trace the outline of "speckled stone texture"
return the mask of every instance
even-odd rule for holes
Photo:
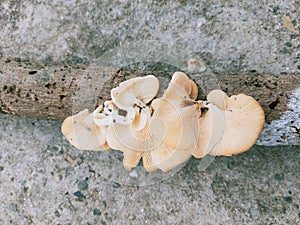
[[[256,146],[247,152],[233,157],[216,157],[204,172],[200,160],[192,159],[177,173],[167,179],[144,186],[131,186],[114,179],[115,175],[126,172],[114,169],[116,158],[105,167],[95,159],[103,153],[94,154],[92,158],[90,153],[76,150],[70,146],[62,136],[60,130],[61,122],[53,121],[26,119],[0,114],[0,224],[169,224],[232,225],[300,224],[300,148],[296,138],[295,146]],[[113,48],[143,40],[155,40],[167,42],[170,47],[178,47],[194,53],[201,57],[212,71],[253,71],[273,73],[300,72],[300,4],[298,0],[250,1],[183,1],[81,1],[69,0],[39,1],[33,0],[15,1],[1,0],[0,5],[0,56],[9,57],[19,57],[24,59],[78,63],[89,63]],[[288,118],[283,116],[280,125],[276,122],[279,134],[286,121],[296,120],[295,124],[299,124],[299,115],[291,110]],[[298,101],[294,101],[290,109],[299,109]],[[293,99],[299,99],[299,92],[297,88]],[[292,131],[299,139],[299,132],[296,128]],[[272,132],[264,135],[273,136]]]
[[[217,157],[204,172],[200,166],[200,160],[192,158],[178,173],[166,180],[150,185],[140,187],[117,183],[112,179],[107,178],[108,174],[103,172],[102,168],[93,163],[86,152],[79,151],[71,147],[62,137],[60,133],[60,122],[42,121],[16,118],[12,116],[0,115],[1,124],[0,131],[1,148],[0,165],[0,224],[201,224],[205,225],[226,224],[247,224],[251,225],[262,224],[298,224],[300,220],[300,163],[299,159],[300,155],[299,147],[255,147],[245,153],[232,157]],[[111,174],[120,172],[111,170]]]
[[[166,41],[182,48],[203,54],[212,69],[216,71],[233,70],[255,70],[262,72],[278,73],[283,72],[299,72],[300,61],[299,38],[299,1],[295,0],[281,1],[267,1],[257,2],[232,0],[226,1],[202,1],[197,3],[193,1],[107,1],[77,1],[71,0],[37,1],[33,0],[19,1],[11,1],[3,0],[0,5],[0,43],[2,55],[13,56],[32,59],[81,61],[94,59],[100,57],[105,51],[124,44],[144,40],[157,40]],[[294,27],[294,31],[289,30],[284,24],[283,17],[288,15]]]

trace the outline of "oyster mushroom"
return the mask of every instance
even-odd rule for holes
[[[143,107],[153,99],[156,95],[158,91],[159,87],[159,83],[156,77],[152,75],[150,75],[143,77],[137,77],[120,83],[118,87],[111,89],[111,96],[113,101],[118,108],[125,110],[132,107],[136,106]]]
[[[208,101],[212,103],[224,112],[224,120],[225,118],[224,130],[221,141],[220,141],[218,146],[210,151],[209,154],[214,155],[223,155],[228,156],[246,151],[253,146],[256,140],[261,132],[263,128],[265,119],[263,110],[259,103],[253,98],[244,94],[240,94],[229,97],[223,91],[219,90],[214,90],[209,93],[207,97]]]
[[[144,77],[137,77],[120,83],[118,87],[111,89],[111,95],[113,104],[118,108],[119,112],[122,111],[126,114],[126,123],[131,125],[133,129],[142,130],[146,123],[146,114],[147,110],[142,110],[146,108],[151,108],[147,104],[155,97],[158,91],[159,87],[159,83],[157,78],[153,75],[149,75]]]
[[[199,138],[197,143],[197,147],[193,153],[193,156],[197,158],[202,158],[210,152],[214,151],[218,147],[220,142],[222,139],[224,131],[225,119],[224,112],[214,105],[204,101],[198,101],[199,109],[201,111],[201,115],[198,122],[199,124]]]
[[[93,113],[88,113],[90,112],[86,109],[77,114],[72,116],[65,119],[62,125],[61,130],[63,134],[70,143],[75,147],[80,150],[94,150],[96,151],[105,150],[109,148],[106,141],[106,128],[101,126],[97,126],[94,122],[94,118]]]
[[[201,113],[197,110],[197,106],[195,104],[195,99],[198,93],[198,89],[195,83],[187,77],[187,75],[181,72],[175,72],[169,85],[167,89],[159,100],[153,101],[153,108],[155,108],[152,118],[159,118],[164,124],[166,131],[164,139],[164,144],[169,147],[173,149],[177,149],[189,151],[195,148],[198,138],[199,134],[198,133],[198,119]],[[154,135],[161,133],[155,128],[159,128],[159,126],[153,126]]]
[[[147,125],[141,130],[137,131],[133,129],[128,125],[113,124],[108,127],[107,138],[108,145],[115,149],[119,150],[123,152],[123,165],[128,171],[137,166],[138,163],[142,158],[144,169],[149,172],[152,172],[159,168],[160,169],[166,172],[167,171],[186,161],[190,157],[190,153],[186,151],[179,151],[170,148],[163,144],[163,140],[157,139],[153,134],[149,125],[149,121],[147,121]],[[165,133],[163,130],[161,133]]]
[[[152,117],[150,108],[143,108],[140,114],[134,119],[140,123],[139,129],[133,129],[134,121],[131,126],[118,124],[116,123],[109,126],[107,134],[107,141],[110,146],[123,152],[124,157],[123,161],[125,169],[130,169],[136,166],[142,157],[145,170],[151,172],[158,168],[164,171],[167,171],[186,161],[190,156],[196,145],[198,137],[198,131],[197,122],[199,114],[194,103],[198,90],[196,84],[188,78],[186,74],[177,71],[173,76],[171,82],[161,98],[153,100],[151,104],[151,108],[153,112]],[[142,116],[143,114],[147,116]]]
[[[151,172],[157,169],[153,164],[149,155],[149,152],[153,150],[157,146],[160,144],[160,141],[156,141],[153,136],[149,128],[149,121],[151,116],[149,107],[142,109],[141,113],[138,114],[132,124],[124,124],[114,123],[109,126],[107,130],[107,141],[110,147],[114,149],[119,150],[123,152],[123,164],[126,169],[130,170],[137,165],[142,157],[145,170]]]
[[[73,116],[66,118],[62,125],[62,132],[70,143],[80,150],[104,150],[110,148],[122,151],[124,167],[129,170],[137,166],[138,162],[142,159],[145,170],[151,172],[157,169],[168,171],[188,160],[191,155],[200,158],[207,154],[218,155],[233,155],[247,150],[254,144],[264,125],[264,112],[258,103],[252,97],[242,94],[229,97],[220,90],[215,90],[209,93],[206,101],[196,101],[198,89],[195,83],[185,74],[181,72],[175,72],[163,97],[153,100],[158,91],[159,84],[157,78],[151,75],[146,77],[136,78],[123,82],[111,91],[112,100],[106,101],[91,114],[88,110],[84,110]]]
[[[179,72],[175,72],[167,89],[161,98],[154,100],[151,105],[154,111],[153,115],[150,121],[150,128],[155,138],[162,141],[162,144],[154,151],[149,152],[153,161],[160,170],[167,171],[187,161],[195,150],[199,135],[198,119],[202,112],[198,110],[198,105],[195,104],[195,100],[198,94],[198,89],[196,84],[191,80],[188,77],[185,73]]]

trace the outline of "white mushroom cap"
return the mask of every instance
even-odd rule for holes
[[[159,84],[158,80],[155,76],[151,75],[147,75],[149,76],[141,77],[137,77],[120,83],[118,87],[112,89],[111,92],[111,96],[113,101],[116,105],[118,108],[126,110],[127,108],[132,107],[135,105],[141,106],[142,107],[149,102],[155,97],[157,93],[159,88]]]
[[[175,72],[172,77],[171,81],[167,89],[164,94],[168,96],[168,94],[172,95],[169,97],[173,97],[172,94],[177,94],[175,95],[190,99],[195,100],[198,94],[198,88],[194,81],[190,80],[186,74],[182,72]]]
[[[67,118],[64,121],[61,128],[63,134],[71,144],[80,150],[96,150],[94,151],[105,150],[109,148],[106,142],[106,128],[98,126],[94,123],[93,113],[88,113],[90,112],[86,109],[77,114]]]
[[[220,109],[224,111],[225,115],[225,122],[224,133],[221,141],[219,147],[212,150],[209,154],[216,155],[223,155],[228,156],[246,151],[253,145],[261,132],[263,128],[265,119],[264,118],[264,111],[256,100],[251,97],[244,94],[235,95],[228,97],[223,91],[219,90],[215,90],[210,92],[207,97],[208,101],[216,105]]]

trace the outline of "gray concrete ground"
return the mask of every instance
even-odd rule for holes
[[[213,162],[204,172],[200,166],[200,160],[192,159],[175,175],[164,181],[141,187],[116,183],[109,179],[105,166],[95,163],[96,159],[90,159],[87,152],[81,152],[71,147],[62,137],[60,133],[60,122],[23,119],[5,115],[0,115],[1,120],[0,193],[0,224],[205,224],[299,224],[300,218],[300,152],[298,146],[272,147],[261,147],[257,146],[245,153],[232,157],[218,157]],[[120,171],[112,169],[110,174],[114,175]],[[118,164],[115,158],[114,164]]]
[[[216,157],[205,171],[200,160],[192,159],[176,174],[165,176],[159,173],[153,177],[141,176],[150,185],[142,186],[125,185],[134,179],[135,174],[127,174],[129,180],[124,180],[127,173],[117,166],[119,157],[113,153],[105,158],[103,152],[97,153],[81,152],[70,146],[60,133],[61,122],[18,118],[0,114],[0,224],[204,224],[300,224],[300,154],[299,139],[295,139],[295,145],[277,146],[266,141],[259,144],[274,146],[256,146],[247,152],[233,157]],[[73,63],[94,61],[111,49],[130,43],[146,40],[157,40],[167,42],[171,48],[179,48],[201,56],[212,71],[246,71],[255,70],[261,72],[279,73],[286,72],[300,72],[300,3],[296,0],[264,2],[228,0],[230,1],[144,1],[137,2],[125,1],[76,1],[72,0],[47,2],[30,0],[20,1],[1,0],[0,5],[0,55],[25,58],[32,60],[65,61]],[[299,124],[299,111],[289,110],[290,116],[281,118],[282,122],[274,122],[279,130],[288,118],[293,118]],[[299,109],[299,103],[296,96],[292,109]],[[272,137],[273,133],[264,133]],[[153,47],[152,51],[159,51]]]

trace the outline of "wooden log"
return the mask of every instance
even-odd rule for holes
[[[167,85],[173,72],[113,68],[96,65],[71,64],[65,63],[60,64],[41,62],[34,62],[17,59],[0,58],[0,112],[16,115],[23,117],[61,120],[84,108],[94,109],[99,104],[105,100],[110,99],[110,90],[121,82],[133,77],[151,74],[157,76],[160,80],[163,91]],[[197,83],[200,89],[199,98],[203,100],[208,91],[219,86],[230,95],[234,94],[243,93],[250,95],[259,101],[266,113],[266,121],[269,122],[280,117],[281,114],[287,110],[287,104],[293,90],[300,86],[300,74],[281,74],[277,75],[265,74],[259,74],[255,72],[219,73],[204,73],[198,74],[189,74]]]

